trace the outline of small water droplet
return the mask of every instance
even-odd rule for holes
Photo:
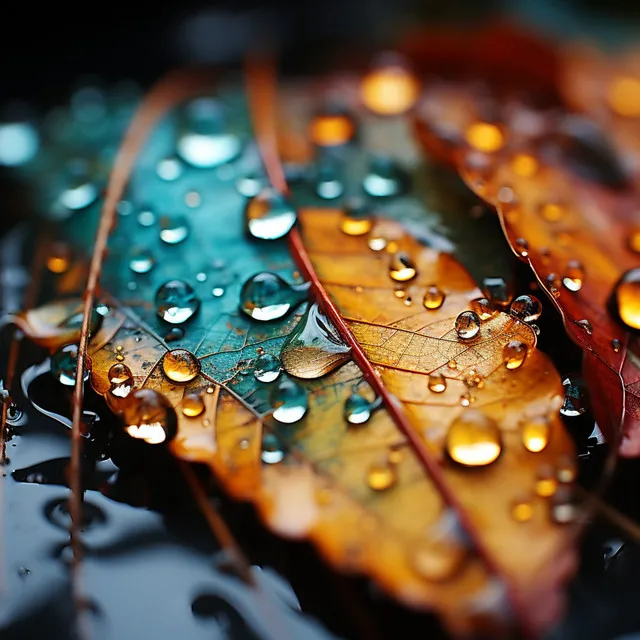
[[[374,156],[370,162],[368,172],[363,181],[363,187],[365,192],[372,197],[392,197],[397,196],[404,192],[408,187],[409,178],[407,174],[397,162],[389,157],[381,156]]]
[[[63,385],[73,387],[76,379],[78,352],[78,347],[75,343],[60,347],[51,357],[50,365],[53,376]],[[90,374],[89,361],[86,361],[84,369],[84,381],[86,382]]]
[[[289,378],[282,378],[272,392],[271,397],[271,405],[273,409],[273,418],[279,422],[286,424],[292,424],[301,420],[306,413],[308,408],[308,399],[306,390],[301,386]]]
[[[223,296],[225,292],[224,288],[220,286],[217,286],[213,287],[212,292],[213,297],[219,298]]]
[[[156,167],[156,174],[163,180],[169,182],[177,180],[183,174],[183,168],[178,159],[169,157],[170,158],[165,158],[159,161]]]
[[[270,272],[262,272],[252,276],[243,284],[240,294],[240,308],[247,316],[260,321],[269,321],[281,318],[288,314],[291,310],[306,299],[309,283],[305,283],[298,285],[290,285],[278,275]]]
[[[381,402],[380,398],[370,401],[359,393],[352,393],[345,402],[344,411],[344,417],[347,422],[352,425],[361,425],[366,423],[370,418],[374,410],[380,406]]]
[[[144,227],[150,227],[154,225],[156,221],[156,216],[154,212],[150,210],[144,210],[140,211],[137,217],[137,220],[140,225]]]
[[[144,249],[138,249],[133,252],[129,261],[129,267],[134,273],[143,274],[149,273],[155,265],[155,259],[151,251]]]
[[[499,277],[489,277],[483,279],[483,292],[492,305],[503,309],[509,306],[513,298],[513,294],[511,288],[503,278]]]
[[[391,255],[389,266],[389,274],[392,280],[399,282],[406,282],[416,277],[417,271],[411,258],[406,253],[398,252]]]
[[[478,335],[480,328],[480,319],[476,313],[472,311],[464,311],[458,315],[455,321],[455,329],[458,337],[464,340],[471,339]]]
[[[557,486],[557,480],[553,468],[548,465],[541,465],[536,472],[535,493],[541,497],[550,497],[556,492]]]
[[[186,333],[182,327],[173,327],[166,333],[164,338],[166,342],[173,342],[182,339]]]
[[[268,383],[275,381],[280,376],[281,370],[279,358],[267,353],[262,354],[256,359],[254,367],[254,376],[259,382]]]
[[[280,359],[286,372],[296,377],[307,379],[314,379],[322,376],[336,369],[350,358],[350,347],[344,343],[342,338],[333,325],[326,317],[315,302],[309,306],[304,316],[284,343],[280,355]]]
[[[533,177],[537,172],[539,167],[538,162],[533,155],[525,153],[516,153],[511,160],[511,168],[515,174],[521,177]]]
[[[132,391],[122,413],[126,432],[133,438],[142,440],[150,444],[162,444],[175,436],[177,429],[177,416],[171,404],[165,396],[150,388],[143,388]]]
[[[522,496],[517,498],[512,502],[511,509],[511,517],[517,522],[523,523],[532,520],[534,513],[534,504],[529,496]]]
[[[520,368],[523,364],[526,358],[528,352],[528,348],[526,344],[518,340],[512,340],[505,345],[503,349],[503,359],[507,369],[512,370]]]
[[[163,242],[170,245],[178,244],[184,241],[189,235],[190,229],[189,224],[185,216],[179,215],[173,216],[162,216],[160,219],[160,237]]]
[[[200,364],[197,358],[189,351],[185,349],[175,349],[165,353],[162,360],[162,365],[164,373],[169,380],[178,383],[184,383],[189,382],[196,378],[200,371]]]
[[[490,418],[480,411],[470,409],[465,411],[452,422],[446,437],[446,450],[451,459],[465,466],[485,466],[495,461],[500,454],[502,448],[500,431],[497,424]]]
[[[70,268],[72,260],[72,253],[70,248],[66,243],[60,242],[55,242],[52,247],[48,257],[47,258],[47,267],[52,273],[59,274],[65,273]]]
[[[338,168],[331,163],[323,162],[318,168],[315,180],[315,190],[318,196],[327,200],[332,200],[341,196],[344,191],[344,186]]]
[[[546,281],[548,285],[550,293],[556,298],[560,296],[560,288],[562,283],[560,278],[556,273],[551,273],[547,275]]]
[[[108,378],[111,385],[117,385],[132,379],[132,373],[130,369],[126,364],[118,363],[110,367],[108,374]]]
[[[331,147],[340,146],[345,144],[352,140],[356,132],[356,123],[353,117],[342,109],[331,105],[329,107],[320,112],[315,115],[310,124],[309,131],[309,137],[314,144],[321,147]]]
[[[372,235],[368,241],[368,245],[371,250],[376,251],[380,251],[384,250],[387,246],[387,239],[382,236],[378,235]]]
[[[445,377],[441,374],[430,374],[428,377],[428,387],[431,392],[438,393],[442,393],[446,390],[447,386],[447,382]]]
[[[161,286],[157,291],[155,297],[155,302],[157,315],[163,320],[172,324],[180,324],[190,319],[198,310],[200,305],[200,301],[192,287],[184,281],[178,280],[170,280]]]
[[[411,109],[418,99],[420,92],[420,82],[402,57],[394,53],[387,53],[380,57],[363,79],[360,89],[360,94],[364,105],[372,112],[383,116],[399,115]]]
[[[510,313],[523,321],[528,323],[538,320],[542,313],[542,305],[536,297],[529,295],[520,295],[511,304],[510,309]]]
[[[57,198],[60,205],[68,210],[75,211],[83,209],[87,207],[97,200],[99,193],[98,188],[90,174],[90,169],[88,163],[82,159],[77,159],[70,162],[66,169],[65,182],[65,186]]]
[[[460,396],[460,402],[461,406],[465,407],[469,407],[475,400],[471,395],[470,393],[466,392]]]
[[[575,379],[575,381],[570,378],[564,378],[563,383],[565,391],[565,395],[563,404],[560,410],[561,414],[568,417],[575,417],[583,414],[587,411],[586,402],[586,393],[583,382]]]
[[[487,298],[476,298],[478,299],[471,300],[469,304],[471,311],[477,314],[481,321],[485,321],[489,319],[495,315],[496,311],[492,308],[490,303]]]
[[[556,476],[559,482],[563,484],[568,484],[574,482],[577,476],[576,466],[573,460],[568,456],[564,455],[558,461],[556,471]]]
[[[31,123],[23,121],[17,121],[13,122],[5,122],[0,125],[0,165],[15,167],[26,164],[36,156],[40,143],[38,133],[36,129]]]
[[[249,235],[259,240],[274,240],[284,237],[290,230],[296,221],[297,215],[292,205],[279,193],[275,189],[267,187],[263,189],[248,201],[245,208],[245,221]]]
[[[190,165],[199,168],[212,168],[229,162],[238,156],[242,148],[241,140],[234,134],[225,131],[225,114],[222,105],[216,100],[210,97],[201,97],[189,103],[184,109],[182,115],[181,132],[177,141],[176,149],[179,156]]]
[[[423,299],[423,304],[426,309],[433,310],[439,309],[443,304],[445,300],[445,293],[436,285],[429,285],[426,290]]]
[[[563,285],[571,292],[578,292],[582,287],[584,282],[585,272],[581,263],[576,260],[570,260],[567,265],[565,272],[562,278]]]
[[[375,491],[384,491],[390,489],[397,483],[398,477],[396,465],[387,460],[372,463],[367,471],[366,479],[369,487]]]
[[[448,368],[453,370],[457,369],[457,362],[454,360],[450,360],[447,364]]]
[[[266,464],[278,464],[285,458],[285,449],[279,438],[274,433],[266,433],[263,435],[261,459]]]
[[[197,392],[191,392],[184,395],[181,405],[182,407],[182,413],[187,417],[196,417],[202,414],[205,408],[204,400],[201,393]]]
[[[521,438],[524,446],[529,452],[537,453],[543,450],[547,446],[549,437],[550,427],[548,420],[541,418],[527,420],[521,427]]]
[[[486,122],[474,122],[467,127],[464,136],[468,144],[475,149],[484,153],[492,153],[501,149],[504,144],[504,135],[500,128],[494,124]]]
[[[201,203],[202,199],[200,193],[196,191],[190,191],[185,194],[184,199],[186,206],[192,209],[199,207]]]
[[[341,231],[346,234],[352,236],[359,236],[367,234],[371,229],[373,224],[373,220],[370,214],[369,208],[364,200],[357,198],[349,201],[344,209],[340,227]]]
[[[546,203],[541,205],[539,210],[540,214],[546,221],[551,222],[557,222],[563,218],[566,212],[564,205],[557,203]]]
[[[569,486],[560,486],[551,500],[551,519],[558,524],[568,524],[577,520],[580,515],[580,507],[576,499],[575,491]]]
[[[640,268],[634,268],[624,273],[615,286],[613,298],[618,316],[627,327],[636,330],[640,330]]]
[[[516,252],[522,257],[528,257],[529,251],[528,242],[523,238],[517,238],[514,244]]]
[[[582,319],[577,321],[576,320],[576,325],[580,327],[582,329],[589,335],[591,335],[593,330],[592,327],[591,323],[586,319]]]
[[[612,348],[615,353],[618,353],[622,347],[622,344],[620,340],[616,338],[612,340]]]

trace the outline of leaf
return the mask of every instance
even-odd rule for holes
[[[303,299],[295,297],[300,311],[264,324],[238,309],[244,281],[258,271],[273,270],[290,283],[301,284],[284,241],[248,241],[242,212],[246,201],[235,183],[254,171],[264,181],[237,93],[223,89],[216,93],[217,105],[246,150],[231,167],[198,168],[178,162],[183,174],[175,184],[158,175],[158,164],[173,153],[184,112],[164,120],[137,161],[125,198],[134,208],[186,217],[143,225],[138,215],[119,216],[103,271],[101,303],[110,309],[89,344],[92,385],[115,412],[123,414],[129,435],[157,443],[172,437],[169,446],[180,458],[206,463],[232,496],[254,502],[268,526],[290,537],[309,537],[332,564],[345,571],[365,572],[408,605],[434,608],[454,633],[496,632],[511,625],[511,606],[527,628],[540,632],[556,617],[561,601],[559,588],[573,566],[573,530],[550,519],[558,500],[537,496],[555,489],[557,473],[565,480],[573,477],[573,449],[557,417],[563,389],[548,360],[536,350],[534,330],[514,316],[491,310],[477,337],[464,342],[453,329],[455,319],[479,293],[466,271],[449,255],[419,243],[394,221],[379,219],[377,223],[415,261],[419,275],[406,288],[404,300],[394,295],[388,272],[392,253],[371,251],[365,237],[352,237],[340,232],[341,211],[301,211],[303,247],[296,230],[291,237],[295,258],[313,280],[320,308],[350,345],[357,359],[317,379],[305,380],[282,374],[273,382],[256,381],[257,358],[266,354],[277,357],[284,348],[305,349],[294,327],[322,315],[312,306],[302,321]],[[493,464],[469,470],[446,458],[443,448],[449,427],[463,414],[498,431],[503,454]],[[192,287],[193,315],[183,323],[171,324],[154,299],[160,285],[179,278]],[[548,443],[539,453],[525,450],[522,431],[533,427],[548,435]],[[425,310],[421,302],[426,285],[441,287],[447,298],[438,310]],[[504,347],[516,339],[525,363],[509,371],[504,365]],[[344,419],[353,402],[368,405],[371,416],[358,427]],[[296,420],[277,418],[283,389],[303,416]],[[428,372],[446,377],[446,389],[439,393],[428,389]],[[131,261],[142,254],[154,263],[145,274],[130,268]],[[180,233],[187,227],[186,237],[175,244],[162,239],[160,231]],[[87,237],[69,222],[68,235],[81,247]],[[178,366],[167,376],[178,349],[193,367]],[[63,312],[56,312],[50,326],[55,335]],[[521,500],[518,520],[513,519],[514,500]],[[389,351],[378,338],[390,338]],[[381,370],[381,383],[371,367]],[[340,258],[322,256],[329,250]]]

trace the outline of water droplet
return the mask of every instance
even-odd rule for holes
[[[182,327],[173,327],[166,333],[164,338],[166,342],[173,342],[182,339],[186,333]]]
[[[83,209],[87,207],[97,200],[99,193],[98,188],[91,177],[88,163],[84,160],[80,159],[76,159],[68,164],[66,169],[65,186],[58,197],[58,201],[64,208],[74,211]]]
[[[537,173],[539,167],[538,162],[533,155],[525,153],[516,153],[511,160],[511,168],[515,174],[521,177],[531,177]]]
[[[331,200],[340,197],[344,191],[344,185],[340,178],[339,170],[332,163],[324,162],[318,168],[315,180],[315,189],[318,196],[324,199]]]
[[[446,390],[447,386],[447,382],[445,377],[441,374],[430,374],[428,377],[428,387],[431,392],[438,393],[442,393]]]
[[[612,80],[608,88],[606,96],[609,107],[619,116],[630,118],[636,118],[640,117],[640,79],[632,76],[616,76]]]
[[[535,489],[536,493],[541,497],[549,497],[553,495],[557,488],[557,480],[553,468],[548,465],[541,465],[538,469],[536,474]]]
[[[252,237],[263,240],[274,240],[284,237],[290,230],[297,219],[297,215],[291,204],[279,193],[273,189],[268,187],[263,189],[255,196],[248,201],[245,208],[245,222],[249,233]]]
[[[447,364],[448,368],[453,370],[457,369],[457,362],[454,360],[450,360]]]
[[[352,393],[345,402],[344,411],[344,417],[347,422],[352,425],[361,425],[366,423],[370,418],[374,410],[380,406],[381,402],[381,398],[377,398],[372,401],[367,400],[364,396],[359,393]]]
[[[511,288],[503,278],[497,277],[491,277],[483,279],[483,292],[492,305],[503,309],[509,306],[513,298],[513,294]]]
[[[489,319],[495,315],[496,311],[492,308],[490,303],[487,298],[476,298],[478,299],[470,300],[470,310],[477,314],[481,321],[485,321]]]
[[[155,259],[152,253],[146,249],[139,249],[134,251],[129,261],[129,268],[135,273],[142,274],[149,273],[155,265]]]
[[[640,226],[631,229],[627,240],[627,244],[630,250],[636,253],[640,254]]]
[[[204,400],[201,393],[197,392],[191,392],[184,395],[181,405],[182,407],[182,413],[187,417],[196,417],[202,414],[205,408]]]
[[[161,393],[149,388],[143,388],[132,391],[122,413],[126,432],[133,438],[142,440],[150,444],[159,444],[169,440],[175,436],[177,429],[177,416],[170,402]]]
[[[278,464],[285,458],[285,449],[279,438],[274,433],[266,433],[263,435],[261,459],[266,464]]]
[[[268,383],[275,381],[280,376],[281,370],[279,358],[265,352],[256,359],[254,369],[254,376],[259,382]]]
[[[391,255],[389,265],[389,274],[392,280],[399,282],[406,282],[416,277],[417,271],[411,258],[405,253],[398,252]]]
[[[464,135],[465,139],[470,146],[479,151],[486,153],[492,153],[501,149],[504,144],[504,136],[501,130],[497,125],[486,122],[475,122],[467,127]]]
[[[636,330],[640,330],[640,268],[634,268],[624,273],[614,288],[614,300],[618,316],[627,327]]]
[[[183,160],[192,166],[199,168],[212,168],[231,161],[239,155],[242,147],[241,141],[236,135],[224,131],[225,123],[224,112],[221,104],[215,99],[208,97],[201,97],[191,102],[184,108],[182,120],[181,133],[177,141],[177,153]]]
[[[270,272],[262,272],[252,276],[243,284],[240,294],[240,308],[247,315],[255,320],[264,321],[276,320],[285,316],[295,307],[306,299],[309,283],[304,283],[300,285],[290,285],[279,276]]]
[[[562,281],[563,285],[570,291],[575,292],[579,291],[583,286],[585,274],[582,264],[576,260],[572,260],[568,262]]]
[[[622,347],[622,344],[620,340],[616,338],[612,340],[612,348],[615,353],[618,353]]]
[[[72,525],[71,515],[67,498],[61,499],[55,499],[47,503],[44,509],[47,520],[65,531],[69,531]],[[85,531],[98,525],[106,523],[107,518],[104,512],[96,505],[85,500],[83,501],[81,530]]]
[[[536,453],[542,451],[547,445],[549,437],[550,427],[548,420],[541,418],[531,419],[526,421],[521,428],[521,437],[523,444],[528,451]]]
[[[139,224],[144,227],[150,227],[154,225],[156,221],[156,216],[154,212],[150,210],[144,210],[139,212],[137,219]]]
[[[339,146],[347,143],[352,140],[356,132],[356,124],[354,118],[343,110],[332,106],[315,115],[310,124],[309,131],[310,138],[313,143],[321,147],[330,147]]]
[[[282,378],[271,394],[271,405],[274,409],[273,414],[273,418],[279,422],[286,424],[291,424],[299,421],[306,414],[308,407],[307,391],[301,386],[292,380],[287,378]]]
[[[480,328],[480,319],[476,313],[472,311],[464,311],[458,315],[455,321],[455,329],[458,337],[464,340],[471,339],[478,335]]]
[[[516,252],[522,257],[527,257],[529,252],[528,251],[529,247],[528,246],[528,242],[523,238],[517,238],[514,244]]]
[[[118,385],[124,382],[129,381],[133,377],[130,369],[126,364],[118,363],[110,367],[108,374],[108,378],[111,385]]]
[[[401,114],[412,108],[418,99],[420,92],[420,84],[418,79],[408,66],[405,60],[396,54],[385,54],[364,77],[360,88],[360,92],[363,103],[369,110],[376,114],[388,116]]]
[[[175,349],[165,353],[162,360],[162,365],[164,373],[169,380],[178,383],[184,383],[189,382],[196,378],[200,371],[200,364],[197,358],[189,351],[185,349]]]
[[[51,251],[47,259],[47,267],[52,273],[59,274],[65,273],[70,267],[72,259],[72,252],[67,243],[57,242],[52,245]]]
[[[189,224],[185,216],[179,215],[173,216],[162,216],[160,219],[160,239],[167,244],[174,245],[183,242],[188,236],[190,231]]]
[[[39,145],[39,137],[36,128],[29,122],[7,122],[0,124],[0,165],[15,167],[24,165],[35,157],[38,151]]]
[[[522,523],[530,521],[533,517],[534,513],[534,504],[529,496],[522,496],[517,498],[512,502],[511,509],[511,515],[514,520]]]
[[[251,198],[257,195],[266,185],[264,179],[256,174],[250,173],[237,179],[236,184],[236,188],[239,193],[247,198]]]
[[[183,168],[178,159],[169,157],[159,161],[156,167],[156,174],[163,180],[170,182],[177,180],[182,174]]]
[[[567,484],[574,482],[577,476],[577,470],[574,462],[570,457],[565,455],[558,460],[556,471],[556,477],[560,483]]]
[[[560,288],[562,283],[560,277],[554,273],[549,273],[546,279],[547,284],[549,288],[549,292],[556,298],[560,296]]]
[[[75,386],[77,368],[78,348],[77,344],[71,344],[60,347],[51,357],[50,365],[53,376],[62,384],[66,386]],[[86,382],[90,374],[89,361],[86,361],[84,369],[84,381]]]
[[[220,286],[214,286],[212,290],[212,295],[217,298],[219,298],[223,296],[225,292],[224,288]]]
[[[381,251],[385,249],[387,245],[387,239],[378,235],[374,235],[369,238],[368,243],[369,248],[375,251]]]
[[[359,236],[367,234],[371,229],[373,224],[373,220],[370,215],[369,206],[361,199],[351,199],[347,204],[344,210],[342,219],[340,225],[341,231],[346,234],[352,236]]]
[[[520,368],[523,364],[526,358],[528,352],[528,348],[526,344],[518,340],[512,340],[505,345],[503,349],[503,359],[507,369],[512,370]]]
[[[296,377],[307,379],[314,379],[322,376],[336,369],[350,358],[350,347],[346,345],[334,326],[325,316],[316,303],[309,306],[304,316],[287,339],[282,348],[280,359],[286,372]]]
[[[538,320],[542,313],[542,306],[540,302],[536,297],[529,295],[520,295],[511,304],[510,309],[510,313],[523,321],[528,323]]]
[[[593,329],[591,323],[586,319],[582,319],[577,321],[576,322],[577,327],[578,326],[585,331],[588,335],[592,335]]]
[[[393,197],[401,194],[407,189],[409,180],[408,176],[396,161],[390,158],[382,156],[375,156],[371,161],[369,167],[368,172],[363,181],[363,187],[366,193],[373,197]]]
[[[562,381],[565,391],[565,396],[563,404],[560,410],[561,414],[568,417],[575,417],[583,414],[587,411],[585,390],[582,381],[572,381],[570,377]]]
[[[444,292],[436,285],[429,285],[426,290],[423,299],[423,304],[426,309],[433,310],[439,309],[443,304],[446,296]]]
[[[170,280],[161,286],[157,291],[155,297],[155,302],[157,314],[161,319],[172,324],[180,324],[190,319],[198,310],[200,305],[200,301],[192,287],[184,281],[178,280]]]
[[[542,218],[549,222],[557,222],[563,218],[566,212],[566,209],[564,205],[557,203],[546,203],[541,205],[539,211]]]
[[[453,460],[464,466],[485,466],[495,461],[500,454],[502,448],[500,431],[496,422],[478,410],[468,409],[452,422],[446,437],[446,451]]]
[[[396,465],[387,460],[372,463],[367,471],[366,479],[369,487],[375,491],[384,491],[390,489],[397,483],[398,477]]]
[[[551,501],[551,519],[558,524],[568,524],[577,520],[580,515],[580,507],[577,502],[575,493],[571,487],[567,486],[560,486]]]

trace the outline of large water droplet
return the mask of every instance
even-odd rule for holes
[[[110,384],[117,385],[129,380],[133,378],[130,368],[126,364],[122,363],[116,363],[109,369],[108,373],[108,377]]]
[[[505,345],[503,349],[503,358],[506,368],[512,370],[517,369],[523,365],[528,352],[528,348],[526,344],[518,340],[512,340]]]
[[[364,396],[359,393],[352,393],[346,400],[344,408],[344,416],[346,421],[352,425],[361,425],[367,422],[374,410],[378,408],[381,404],[381,398],[377,397],[372,401],[367,400]]]
[[[614,299],[618,315],[624,324],[631,329],[640,330],[640,268],[635,268],[625,272],[616,285],[614,291]]]
[[[478,335],[480,328],[480,320],[477,314],[472,311],[464,311],[458,315],[455,321],[455,329],[457,334],[461,339],[466,340],[471,339]]]
[[[191,102],[185,108],[183,114],[182,130],[177,142],[177,153],[186,163],[199,168],[212,168],[231,161],[239,155],[242,147],[241,141],[236,135],[224,131],[225,124],[224,112],[219,102],[212,98],[202,97]]]
[[[306,414],[308,407],[307,391],[301,386],[292,380],[287,378],[283,378],[274,389],[271,395],[271,405],[273,409],[273,418],[279,422],[286,424],[291,424],[299,421]]]
[[[274,240],[284,237],[293,226],[297,218],[296,212],[292,205],[279,193],[274,188],[265,188],[260,193],[249,200],[245,208],[245,220],[248,232],[252,237],[263,240]]]
[[[442,393],[446,390],[447,386],[447,382],[445,377],[441,374],[434,374],[436,373],[428,375],[428,387],[431,392],[436,393]]]
[[[375,197],[390,197],[397,196],[407,190],[409,180],[408,176],[396,161],[390,158],[382,156],[377,156],[371,159],[368,172],[363,181],[363,188],[368,195]]]
[[[334,370],[350,358],[350,347],[346,345],[333,325],[326,317],[315,302],[307,310],[304,316],[284,344],[280,355],[280,359],[285,370],[289,374],[300,378],[311,379],[317,378]]]
[[[465,411],[452,422],[446,437],[446,450],[450,457],[455,461],[464,466],[485,466],[495,461],[500,454],[502,448],[500,431],[497,424],[482,412],[470,409]]]
[[[197,358],[189,351],[185,349],[175,349],[165,353],[162,360],[162,365],[164,373],[169,380],[178,383],[184,383],[189,382],[196,378],[200,371],[200,364]]]
[[[469,304],[471,310],[477,314],[481,321],[485,321],[489,319],[494,316],[497,312],[491,306],[491,304],[487,298],[476,298],[478,299],[471,300]]]
[[[392,280],[399,282],[406,282],[416,277],[417,271],[411,258],[407,254],[400,252],[390,255],[389,274]]]
[[[180,324],[190,319],[197,311],[200,305],[200,300],[191,286],[185,282],[180,280],[171,280],[161,286],[157,291],[155,297],[155,302],[157,314],[161,319],[172,324]]]
[[[129,261],[129,268],[135,273],[142,274],[149,273],[155,265],[155,259],[151,251],[144,249],[138,249],[133,252]]]
[[[510,313],[527,323],[536,321],[542,315],[542,306],[540,302],[536,297],[529,295],[520,295],[511,304],[510,309]]]
[[[269,272],[262,272],[252,276],[243,284],[240,294],[240,308],[247,316],[260,321],[269,321],[281,318],[288,314],[292,309],[306,299],[309,283],[305,283],[298,285],[290,285],[276,274]]]
[[[423,304],[425,308],[431,310],[435,310],[440,308],[444,302],[446,296],[444,292],[436,285],[429,285],[426,290],[423,299]]]
[[[542,418],[527,420],[521,428],[521,436],[523,444],[527,450],[536,453],[542,451],[547,445],[549,439],[550,427],[549,421]]]
[[[133,438],[142,440],[150,444],[160,444],[173,438],[177,430],[177,416],[170,402],[161,394],[153,389],[142,388],[136,390],[131,393],[124,409],[123,418],[126,432]]]
[[[160,219],[160,237],[163,242],[167,244],[174,245],[182,242],[188,237],[190,229],[189,224],[185,216],[179,215],[173,216],[162,216]]]
[[[75,384],[77,370],[78,348],[77,344],[70,344],[60,347],[51,357],[50,365],[53,376],[62,384],[66,386],[74,386]],[[84,368],[84,382],[88,379],[90,372],[89,362],[87,361]]]
[[[570,260],[568,263],[564,274],[562,280],[563,285],[570,291],[575,292],[579,291],[583,286],[585,274],[584,268],[580,262],[576,260]]]
[[[268,383],[275,381],[280,376],[281,370],[280,361],[274,356],[265,352],[256,359],[254,367],[254,376],[259,382]]]
[[[201,393],[191,392],[184,395],[181,405],[182,407],[182,413],[187,417],[196,417],[202,414],[205,408],[204,400]]]

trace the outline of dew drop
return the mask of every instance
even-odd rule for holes
[[[306,299],[309,283],[304,283],[300,285],[290,285],[276,274],[269,272],[262,272],[252,276],[243,284],[240,294],[240,308],[247,316],[260,321],[269,321],[281,318],[288,314],[291,310]]]
[[[66,386],[75,387],[77,369],[78,347],[75,343],[60,347],[51,357],[50,364],[51,372],[58,382]],[[84,381],[86,382],[90,374],[89,361],[86,361],[84,369]]]
[[[296,377],[307,379],[314,379],[322,376],[336,369],[350,358],[351,349],[343,340],[333,325],[325,316],[315,302],[307,310],[304,316],[287,339],[282,348],[280,359],[286,372]]]
[[[401,57],[395,54],[385,54],[364,77],[360,89],[360,94],[364,105],[375,114],[386,116],[399,115],[411,109],[418,99],[420,92],[420,84],[418,79]]]
[[[165,376],[170,380],[177,383],[184,383],[189,382],[196,378],[200,371],[200,364],[197,358],[189,351],[185,349],[175,349],[165,353],[162,360],[162,366]]]
[[[169,182],[177,180],[183,174],[183,168],[178,159],[169,157],[170,158],[165,158],[159,161],[156,167],[156,174],[163,180]]]
[[[612,340],[612,348],[615,353],[618,353],[622,347],[622,344],[620,340],[616,338]]]
[[[616,308],[618,315],[624,324],[628,327],[635,330],[640,330],[640,268],[635,268],[625,272],[616,285],[614,291],[614,299]]]
[[[363,180],[363,187],[365,192],[372,197],[393,197],[399,195],[407,189],[408,185],[408,176],[396,161],[390,158],[383,156],[375,156],[370,163],[368,171]]]
[[[517,238],[514,244],[516,252],[522,257],[527,257],[529,252],[528,242],[523,238]]]
[[[557,486],[557,480],[553,468],[548,465],[541,465],[536,472],[535,493],[541,497],[550,497],[556,492]]]
[[[124,382],[130,381],[133,377],[132,373],[129,367],[122,363],[118,363],[110,367],[108,374],[108,378],[111,385],[118,385]]]
[[[142,440],[150,444],[160,444],[174,437],[177,430],[177,416],[171,404],[165,396],[150,388],[137,389],[131,393],[123,411],[123,419],[126,433],[133,438]]]
[[[560,486],[551,501],[551,519],[558,524],[568,524],[576,521],[580,515],[580,507],[577,502],[575,493],[570,486]]]
[[[150,227],[154,225],[156,221],[156,215],[150,210],[143,210],[138,213],[137,220],[140,225],[144,227]]]
[[[397,483],[398,477],[396,465],[387,460],[371,464],[367,471],[366,479],[369,487],[375,491],[384,491],[390,489]]]
[[[340,178],[339,170],[334,165],[324,162],[318,169],[315,181],[315,189],[318,196],[326,200],[332,200],[341,196],[344,191],[344,185]]]
[[[526,323],[533,322],[539,319],[542,313],[542,305],[536,297],[529,295],[520,295],[511,304],[510,309],[510,313]]]
[[[455,321],[455,329],[458,337],[464,340],[471,339],[478,335],[480,328],[480,319],[476,313],[472,311],[464,311],[458,315]]]
[[[352,236],[359,236],[367,234],[371,229],[373,224],[373,220],[370,215],[369,209],[365,202],[359,199],[352,199],[347,204],[343,212],[343,216],[341,220],[340,227],[341,231],[346,234]]]
[[[134,251],[129,260],[129,267],[132,272],[139,274],[145,274],[150,272],[155,265],[155,259],[151,251],[144,249],[139,249]]]
[[[296,221],[297,215],[292,205],[279,193],[274,188],[266,187],[248,201],[245,207],[245,221],[248,232],[251,237],[262,240],[274,240],[284,237],[290,230]]]
[[[259,194],[266,185],[264,179],[253,173],[250,173],[237,179],[236,184],[236,188],[240,195],[251,198]]]
[[[547,276],[546,280],[550,293],[556,298],[560,296],[560,288],[562,283],[560,278],[556,273],[551,273]]]
[[[163,320],[172,324],[180,324],[188,320],[198,311],[200,304],[200,300],[191,286],[185,282],[180,280],[171,280],[160,286],[155,295],[155,302],[157,315]]]
[[[512,370],[520,368],[523,364],[526,358],[528,352],[528,348],[526,344],[518,340],[512,340],[505,345],[503,351],[503,359],[507,369]]]
[[[466,128],[464,136],[468,144],[475,149],[484,153],[492,153],[501,149],[504,144],[504,136],[500,128],[494,124],[486,122],[474,122]]]
[[[81,159],[76,159],[67,165],[65,180],[65,186],[57,198],[60,205],[68,210],[75,211],[84,209],[96,201],[99,195],[98,187],[93,180],[90,174],[88,163]]]
[[[274,433],[265,433],[263,437],[262,444],[261,460],[266,464],[278,464],[285,458],[285,449],[279,438]]]
[[[340,146],[345,144],[352,140],[356,132],[356,123],[352,116],[346,112],[336,107],[329,107],[315,115],[310,124],[309,131],[309,136],[313,144],[322,147],[331,147]]]
[[[183,111],[182,125],[176,148],[178,155],[191,166],[199,168],[212,168],[231,161],[239,155],[242,147],[241,141],[236,135],[224,131],[225,121],[223,108],[217,100],[209,97],[201,97],[189,103]]]
[[[387,239],[382,236],[378,235],[374,235],[369,238],[368,243],[369,248],[374,251],[380,251],[384,250],[387,246]]]
[[[212,293],[213,297],[218,298],[222,297],[224,295],[225,291],[224,287],[219,286],[215,286],[214,288],[213,286]]]
[[[442,393],[446,390],[447,386],[447,382],[445,377],[441,374],[430,374],[428,377],[428,388],[431,392],[436,393]]]
[[[184,395],[181,405],[183,414],[187,417],[196,417],[202,414],[205,408],[204,400],[201,393],[191,392]]]
[[[280,376],[281,370],[279,358],[265,352],[256,359],[253,372],[256,379],[257,380],[264,383],[269,383],[275,381]]]
[[[477,410],[470,409],[465,411],[452,422],[446,437],[446,450],[451,459],[462,465],[471,467],[488,465],[495,461],[500,454],[502,448],[500,431],[497,424],[489,417]]]
[[[417,271],[411,258],[406,253],[398,252],[391,255],[389,265],[389,274],[392,280],[399,282],[406,282],[411,280],[416,277]]]
[[[174,342],[179,340],[183,338],[185,334],[184,328],[180,327],[173,327],[166,333],[164,338],[166,342]]]
[[[440,308],[443,304],[445,300],[445,293],[436,285],[429,285],[426,290],[423,299],[423,306],[429,310],[435,310]]]
[[[575,322],[575,324],[581,328],[583,330],[589,335],[591,335],[593,331],[591,323],[586,319],[581,319]]]
[[[568,262],[562,281],[565,288],[572,292],[577,292],[582,288],[584,281],[585,273],[582,264],[576,260],[572,260]]]
[[[510,304],[513,298],[511,288],[503,278],[497,277],[491,277],[483,279],[483,292],[492,305],[502,308],[507,308]]]
[[[344,417],[347,422],[352,425],[361,425],[366,423],[370,418],[374,410],[379,407],[382,399],[378,398],[372,401],[367,400],[364,396],[359,393],[352,393],[345,402],[344,411]]]
[[[523,523],[532,520],[534,513],[534,504],[529,496],[522,496],[517,498],[512,502],[511,509],[511,517],[517,522]]]
[[[308,399],[306,389],[289,378],[284,378],[279,381],[277,385],[273,390],[271,396],[271,405],[273,409],[273,418],[279,422],[286,424],[292,424],[301,420],[306,413],[308,408]]]
[[[521,437],[523,444],[528,451],[535,453],[542,451],[548,443],[550,428],[549,422],[541,418],[536,419],[527,420],[521,428]]]
[[[489,319],[495,315],[496,311],[492,308],[490,303],[487,298],[478,298],[470,301],[470,307],[473,312],[477,314],[481,321],[485,321]]]
[[[185,216],[179,215],[173,216],[162,216],[160,219],[160,239],[165,243],[171,245],[178,244],[186,240],[189,235],[190,230],[188,222]]]

